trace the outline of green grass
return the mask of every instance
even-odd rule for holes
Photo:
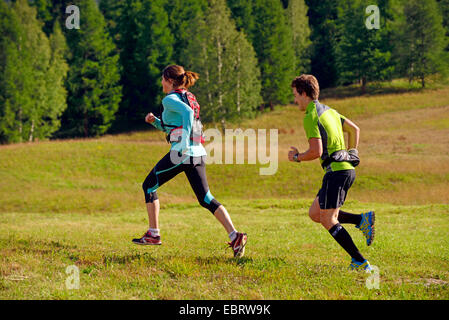
[[[163,245],[159,247],[141,247],[131,244],[130,240],[144,231],[146,220],[141,211],[107,215],[101,214],[9,213],[2,215],[0,226],[0,290],[2,298],[13,299],[267,299],[449,299],[449,257],[447,232],[449,228],[449,205],[395,206],[349,202],[347,209],[357,212],[369,208],[376,209],[378,227],[373,247],[366,247],[361,233],[351,226],[347,227],[362,252],[379,270],[379,289],[367,289],[366,284],[369,275],[362,272],[348,272],[349,258],[322,227],[310,221],[307,215],[308,201],[267,199],[254,201],[230,201],[227,205],[236,225],[250,235],[245,257],[238,260],[231,258],[231,251],[225,249],[226,234],[208,212],[195,205],[170,205],[162,214]],[[67,290],[65,283],[67,278],[66,267],[76,265],[80,271],[80,286],[78,290]]]
[[[249,234],[247,256],[235,261],[225,244],[227,237],[219,224],[207,211],[198,205],[185,177],[181,175],[158,190],[161,206],[162,247],[145,248],[134,246],[129,241],[145,232],[147,221],[141,184],[152,167],[168,150],[162,133],[151,131],[106,136],[96,139],[67,140],[0,146],[0,299],[449,299],[449,251],[448,247],[449,213],[449,86],[426,90],[396,91],[386,94],[376,92],[360,97],[340,98],[338,92],[323,101],[356,122],[362,130],[360,152],[362,163],[357,169],[357,178],[344,209],[355,212],[373,209],[377,211],[377,231],[374,246],[367,248],[360,232],[351,226],[347,227],[362,252],[380,271],[380,290],[368,290],[365,285],[368,274],[347,272],[348,257],[323,228],[310,221],[307,211],[321,184],[322,172],[317,162],[295,165],[287,161],[287,153],[291,145],[304,151],[307,146],[302,125],[303,114],[294,106],[277,107],[275,111],[241,123],[240,128],[277,128],[279,132],[279,160],[277,174],[270,176],[259,176],[260,165],[207,165],[209,185],[214,196],[227,207],[236,226]],[[65,269],[73,264],[80,268],[80,290],[67,290]]]
[[[444,88],[447,84],[447,79],[439,78],[433,78],[428,82],[424,90],[420,82],[416,81],[410,83],[408,79],[395,79],[391,81],[379,82],[371,82],[367,84],[364,95],[360,84],[354,84],[350,85],[324,89],[320,95],[322,99],[335,98],[352,98],[365,95],[366,96],[394,94],[411,93],[415,92],[418,93],[426,91]]]

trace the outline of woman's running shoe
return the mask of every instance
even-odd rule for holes
[[[228,243],[229,247],[231,247],[234,253],[234,257],[239,258],[243,257],[247,240],[247,234],[245,233],[237,233],[237,235],[235,239],[232,242]]]
[[[133,243],[139,245],[161,245],[161,240],[160,236],[153,237],[150,232],[151,231],[147,231],[141,238],[132,240]]]

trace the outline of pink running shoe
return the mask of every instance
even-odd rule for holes
[[[228,243],[229,247],[231,247],[234,253],[234,257],[240,258],[243,257],[247,240],[247,234],[245,233],[237,233],[237,235],[233,242]]]
[[[161,240],[160,236],[153,237],[149,231],[147,231],[141,238],[132,240],[133,243],[139,245],[161,245]]]

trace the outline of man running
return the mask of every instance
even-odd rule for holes
[[[319,85],[317,79],[311,75],[302,75],[292,81],[291,87],[295,98],[295,102],[301,111],[305,111],[304,127],[309,144],[309,149],[303,153],[299,152],[297,148],[291,146],[288,156],[289,160],[293,162],[311,161],[319,158],[325,173],[322,184],[317,196],[309,210],[309,216],[315,223],[320,223],[345,250],[352,257],[351,269],[363,269],[371,272],[371,267],[369,263],[361,254],[349,234],[341,224],[353,224],[364,233],[368,247],[372,244],[374,237],[375,212],[371,211],[360,215],[346,212],[339,210],[343,205],[349,190],[356,178],[354,165],[358,164],[358,148],[360,129],[351,121],[332,109],[318,101],[319,93]],[[344,132],[348,133],[348,150],[345,146]]]

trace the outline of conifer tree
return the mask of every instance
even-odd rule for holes
[[[174,63],[182,65],[188,62],[183,53],[188,50],[188,45],[190,38],[194,37],[196,20],[201,16],[203,16],[208,7],[208,0],[173,0],[168,2],[165,6],[169,19],[169,27],[174,38],[173,49],[173,55],[172,59]]]
[[[252,39],[252,43],[257,55],[258,60],[258,64],[261,70],[262,84],[262,95],[264,102],[271,106],[275,103],[286,104],[291,100],[291,93],[290,84],[295,73],[295,61],[292,41],[293,37],[282,5],[279,0],[261,0],[253,3],[253,12],[255,20],[255,24]]]
[[[254,8],[254,0],[227,0],[227,4],[231,11],[231,16],[234,20],[238,31],[243,31],[248,39],[252,42],[254,33],[255,23],[255,17],[253,13]]]
[[[311,44],[310,37],[310,29],[307,14],[308,8],[304,1],[305,0],[290,0],[287,9],[287,14],[289,21],[289,25],[292,31],[292,41],[295,54],[295,74],[298,75],[304,73],[308,73],[310,70],[310,48]]]
[[[119,75],[118,56],[115,52],[114,44],[107,31],[105,21],[94,0],[81,0],[76,2],[80,12],[80,29],[66,29],[66,38],[70,53],[68,60],[70,68],[67,78],[66,85],[68,92],[68,107],[63,117],[63,126],[59,132],[59,136],[97,136],[105,133],[111,125],[116,113],[121,96],[121,88],[118,83]]]
[[[21,139],[25,141],[32,141],[35,137],[35,130],[39,124],[39,119],[47,103],[46,98],[46,77],[50,59],[51,51],[48,39],[42,30],[42,24],[37,21],[36,16],[36,10],[28,6],[27,0],[19,0],[13,4],[13,9],[18,18],[20,25],[20,32],[18,46],[19,55],[21,62],[21,73],[17,79],[22,88],[17,105],[20,122]]]
[[[336,50],[339,33],[337,26],[338,12],[338,2],[334,1],[312,0],[306,0],[306,3],[309,8],[308,14],[311,33],[310,37],[312,42],[311,51],[311,73],[318,78],[321,88],[325,88],[335,86],[338,80],[338,73],[336,63]]]
[[[0,79],[0,108],[3,115],[0,126],[0,134],[2,142],[34,141],[36,139],[47,139],[60,125],[59,117],[66,107],[65,98],[65,91],[63,87],[63,80],[67,71],[67,66],[63,58],[64,42],[61,31],[56,28],[50,41],[42,30],[43,24],[36,19],[36,9],[29,6],[27,0],[17,0],[10,9],[2,3],[1,12],[8,13],[10,26],[6,26],[5,33],[2,32],[2,46]]]
[[[172,62],[174,40],[168,25],[168,16],[164,8],[166,0],[126,0],[115,3],[111,0],[103,0],[100,4],[109,20],[110,29],[120,55],[121,74],[120,83],[123,87],[123,95],[115,124],[116,130],[128,129],[140,124],[144,124],[143,120],[147,112],[158,112],[160,103],[163,95],[161,87],[161,73],[163,68]]]
[[[19,66],[20,60],[18,47],[18,43],[20,38],[19,21],[15,13],[4,1],[0,1],[0,143],[18,142],[22,140],[21,129],[20,114],[16,107],[20,96],[19,91],[22,87],[23,82],[20,78],[20,68],[13,68],[13,65]]]
[[[210,121],[216,124],[221,123],[224,127],[227,120],[252,116],[257,106],[261,101],[260,92],[261,86],[259,77],[260,75],[254,50],[242,32],[238,32],[234,23],[230,16],[230,11],[224,0],[210,0],[208,9],[203,16],[197,18],[194,26],[195,36],[190,39],[186,53],[188,63],[186,67],[200,74],[200,79],[192,90],[197,96],[202,107],[201,116],[206,121]]]
[[[426,84],[426,79],[429,75],[438,74],[446,74],[448,70],[448,54],[445,50],[448,44],[443,25],[443,18],[437,3],[435,0],[422,1],[416,0],[410,0],[405,3],[404,8],[404,20],[401,26],[400,41],[399,49],[401,60],[401,66],[410,80],[418,79],[424,88]]]
[[[443,18],[443,26],[445,27],[446,33],[446,38],[449,38],[449,0],[439,0],[438,2],[440,7]],[[446,49],[446,51],[449,51],[449,40]]]
[[[393,72],[393,67],[391,63],[391,53],[387,45],[389,32],[389,28],[386,24],[386,16],[379,13],[379,25],[374,28],[368,28],[366,25],[366,8],[374,2],[363,0],[342,0],[339,4],[339,15],[338,26],[341,31],[340,40],[337,46],[336,52],[337,56],[337,66],[340,76],[340,83],[353,82],[357,80],[361,82],[362,93],[366,92],[366,86],[369,81],[377,81],[389,79]]]
[[[50,137],[52,133],[60,129],[61,123],[60,117],[66,109],[67,105],[66,101],[67,97],[67,91],[65,87],[65,80],[69,67],[64,57],[67,50],[67,46],[65,38],[58,21],[53,24],[53,31],[50,36],[51,58],[50,56],[49,68],[46,77],[46,96],[47,104],[44,110],[43,120],[46,121],[47,125],[38,127],[38,132],[40,132],[42,136]]]
[[[37,18],[44,23],[43,30],[49,37],[53,30],[53,25],[57,17],[56,13],[58,8],[52,5],[54,1],[50,0],[33,0],[28,2],[33,6],[37,9]]]

